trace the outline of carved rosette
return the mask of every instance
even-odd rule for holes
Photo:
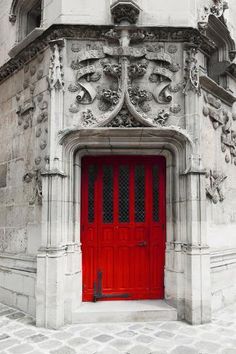
[[[72,43],[72,55],[71,68],[74,74],[74,82],[68,83],[68,92],[75,98],[68,108],[70,113],[78,116],[78,126],[84,127],[97,126],[107,126],[112,127],[118,124],[123,116],[125,122],[120,126],[149,126],[166,125],[170,116],[178,115],[181,111],[181,106],[174,98],[181,90],[184,84],[175,80],[176,76],[180,69],[180,65],[176,61],[178,45],[148,42],[141,46],[133,43],[131,39],[135,36],[133,31],[123,29],[118,32],[109,31],[108,41],[80,44]],[[132,118],[127,119],[124,114],[120,114],[124,106]],[[139,38],[143,41],[143,34]],[[114,118],[116,123],[111,123]]]

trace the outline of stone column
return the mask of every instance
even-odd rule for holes
[[[200,90],[198,62],[197,63],[198,50],[196,44],[191,44],[186,47],[184,52],[185,56],[186,71],[185,104],[186,126],[187,131],[190,132],[194,140],[194,151],[192,155],[187,152],[187,156],[189,156],[189,161],[186,161],[187,169],[183,174],[186,179],[186,239],[183,244],[185,281],[185,308],[184,315],[186,320],[193,324],[199,324],[211,321],[211,294],[210,271],[210,258],[206,228],[206,202],[205,179],[205,172],[202,166],[201,159],[201,112],[199,111],[200,103]]]

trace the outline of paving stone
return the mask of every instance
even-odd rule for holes
[[[135,345],[137,346],[134,346],[127,351],[127,354],[150,354],[151,352],[150,348],[143,346],[139,345]]]
[[[94,354],[120,354],[120,352],[119,352],[115,349],[114,349],[111,347],[106,347],[108,348],[104,348],[100,351],[95,352]]]
[[[17,320],[18,321],[23,324],[25,324],[35,326],[36,322],[35,323],[35,319],[33,319],[33,318],[29,316],[26,316]]]
[[[192,344],[192,343],[194,340],[194,338],[189,336],[183,335],[178,335],[180,334],[176,335],[174,338],[174,342],[175,340],[176,344]]]
[[[39,343],[38,344],[39,347],[43,349],[56,349],[58,347],[62,346],[62,342],[58,340],[50,339],[52,340],[47,340],[43,342]]]
[[[208,341],[199,341],[194,344],[194,346],[199,350],[205,351],[204,352],[204,353],[205,354],[205,352],[208,353],[212,354],[213,353],[219,350],[220,348],[219,349],[219,344],[217,343],[212,342]]]
[[[168,339],[174,337],[175,335],[174,333],[165,331],[158,331],[160,332],[156,332],[155,335],[156,337],[165,338],[163,339]]]
[[[19,319],[25,317],[25,314],[21,312],[17,312],[13,313],[9,315],[6,316],[7,318],[12,319]]]
[[[127,328],[131,329],[129,330],[137,330],[142,328],[143,327],[145,326],[142,324],[138,324],[140,323],[136,324],[133,324]]]
[[[16,339],[10,338],[11,339],[7,339],[0,342],[0,352],[1,354],[1,350],[11,347],[19,343],[20,342]]]
[[[3,333],[1,334],[0,335],[0,341],[6,339],[10,337],[8,334],[4,333]]]
[[[169,353],[174,354],[202,354],[204,353],[200,352],[194,348],[189,346],[178,346]],[[213,354],[215,352],[211,353]]]
[[[142,328],[141,327],[140,332],[144,333],[148,333],[149,334],[154,332],[154,330],[155,332],[157,328],[152,327],[148,326],[146,326]]]
[[[80,337],[75,337],[77,338],[73,338],[69,340],[68,339],[68,344],[74,347],[74,346],[77,347],[85,344],[88,343],[88,339]]]
[[[160,326],[161,329],[172,330],[170,331],[178,330],[181,326],[182,328],[182,323],[180,322],[170,322],[172,321],[165,323],[161,325]]]
[[[51,354],[76,354],[76,351],[74,349],[67,346],[64,346],[55,350],[50,351]]]
[[[48,337],[42,334],[37,334],[33,335],[29,337],[27,337],[27,339],[29,342],[38,343],[46,340]]]
[[[80,350],[83,354],[93,354],[97,352],[97,351],[101,351],[101,347],[100,343],[96,343],[92,342],[94,343],[90,343],[82,347]]]
[[[17,354],[22,354],[27,353],[33,350],[34,349],[32,345],[25,343],[23,344],[21,344],[13,347],[9,349],[8,349],[10,353]]]
[[[74,335],[72,333],[64,331],[59,331],[55,333],[54,332],[53,337],[55,337],[57,339],[61,340],[65,340],[70,338]]]
[[[119,350],[123,350],[127,348],[132,345],[132,342],[124,339],[117,339],[109,343],[111,345]]]
[[[98,330],[93,328],[88,328],[90,329],[87,329],[81,332],[80,335],[83,337],[93,338],[94,337],[102,333]]]
[[[104,343],[109,341],[113,339],[114,339],[114,337],[109,335],[103,334],[100,335],[93,338],[93,340],[95,340],[99,342]]]
[[[23,338],[23,337],[27,337],[36,333],[35,330],[27,328],[23,329],[22,329],[13,333],[15,336]]]
[[[16,312],[16,310],[8,309],[10,310],[5,310],[1,312],[0,311],[0,316],[6,316],[15,312]]]
[[[127,338],[131,338],[135,336],[136,334],[137,336],[137,332],[126,330],[128,331],[123,331],[115,334],[118,335],[116,336]]]
[[[150,336],[144,335],[142,334],[135,338],[135,340],[139,341],[137,342],[148,343],[146,344],[150,343],[156,339]]]

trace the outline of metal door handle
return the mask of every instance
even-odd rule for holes
[[[147,246],[147,242],[145,241],[141,241],[136,244],[140,247],[144,247]]]

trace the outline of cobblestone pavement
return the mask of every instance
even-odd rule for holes
[[[236,305],[229,307],[215,315],[211,324],[196,326],[191,326],[184,322],[176,321],[168,322],[162,321],[158,322],[126,323],[119,323],[81,324],[64,326],[61,330],[54,331],[36,327],[33,319],[29,316],[16,310],[0,304],[0,354],[22,354],[26,353],[37,354],[43,353],[58,354],[72,354],[76,353],[85,354],[117,354],[121,353],[132,354],[201,354],[213,353],[230,354],[236,354]]]

